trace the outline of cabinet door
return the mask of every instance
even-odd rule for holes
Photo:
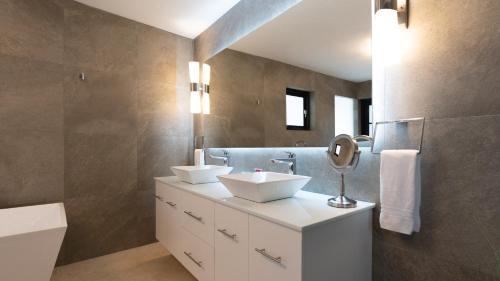
[[[195,278],[200,281],[214,281],[214,249],[202,240],[186,230],[182,228],[181,233],[182,237],[181,250],[181,255],[177,258]]]
[[[156,238],[161,244],[165,246],[167,242],[167,229],[166,206],[163,201],[163,198],[157,195],[156,196],[155,204],[156,212]]]
[[[249,215],[249,281],[301,281],[301,260],[302,244],[301,233],[258,218]]]
[[[156,197],[156,206],[157,210],[156,225],[156,237],[165,248],[176,256],[180,254],[179,246],[180,242],[180,231],[181,227],[179,210],[181,209],[180,204],[181,191],[176,190],[176,189],[160,183],[161,184],[157,184]]]
[[[248,281],[248,214],[236,210],[216,203],[215,208],[215,281]]]

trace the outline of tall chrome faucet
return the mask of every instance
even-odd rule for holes
[[[227,150],[223,150],[223,156],[215,156],[211,154],[209,154],[210,159],[212,159],[223,160],[224,166],[228,167],[229,163],[229,152]]]
[[[288,166],[288,174],[292,175],[296,174],[296,154],[291,152],[286,152],[288,156],[287,158],[277,158],[269,160],[273,163],[278,164],[287,164]]]

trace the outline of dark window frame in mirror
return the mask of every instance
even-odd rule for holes
[[[366,99],[361,99],[359,100],[360,120],[360,134],[362,135],[366,135],[371,136],[372,134],[371,129],[373,124],[372,124],[370,116],[370,106],[372,105],[372,101],[371,97]]]
[[[310,92],[307,91],[290,88],[286,88],[285,102],[286,100],[286,96],[291,96],[303,98],[303,126],[299,126],[291,125],[286,124],[287,131],[288,130],[310,130]],[[287,122],[286,119],[286,115],[285,118],[285,123]],[[285,103],[285,107],[286,109],[286,105]]]

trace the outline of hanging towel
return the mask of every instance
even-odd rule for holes
[[[420,194],[421,192],[420,157],[417,150],[383,150],[381,154],[380,181],[380,191],[381,205],[380,224],[381,228],[410,235],[413,232],[418,232],[420,229]]]

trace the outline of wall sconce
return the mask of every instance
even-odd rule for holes
[[[189,64],[190,86],[190,103],[191,113],[197,114],[201,113],[206,114],[210,114],[210,98],[209,94],[210,74],[210,66],[206,64],[203,64],[202,69],[202,82],[200,88],[200,66],[199,62],[194,61],[190,61]],[[200,90],[203,93],[200,96]]]
[[[393,65],[399,63],[401,58],[400,47],[400,25],[404,24],[408,29],[409,19],[409,0],[376,0],[375,5],[374,30],[373,38],[374,42],[374,55],[385,65]]]
[[[203,64],[202,69],[202,81],[203,85],[202,89],[203,89],[202,101],[203,107],[202,106],[203,114],[210,114],[210,102],[209,87],[210,83],[211,69],[209,65],[207,64]]]
[[[201,113],[201,102],[199,90],[199,62],[191,61],[189,63],[190,89],[190,109],[191,113]]]

